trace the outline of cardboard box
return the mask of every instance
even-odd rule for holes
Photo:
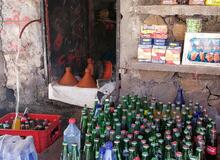
[[[152,62],[155,63],[160,63],[164,64],[165,62],[165,56],[166,50],[166,46],[155,46],[154,44],[152,51]]]
[[[139,44],[142,45],[152,45],[153,41],[153,39],[152,38],[148,38],[140,37],[140,39]]]
[[[138,48],[138,60],[141,61],[147,62],[151,62],[152,56],[152,45],[139,45]]]
[[[172,64],[179,65],[181,61],[181,51],[182,51],[181,47],[168,47],[166,51],[166,64]]]

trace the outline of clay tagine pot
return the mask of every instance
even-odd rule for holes
[[[111,79],[112,75],[112,65],[111,61],[105,61],[104,66],[105,64],[104,74],[103,75],[103,79],[107,80]]]
[[[73,86],[77,84],[78,82],[75,78],[71,71],[71,68],[70,67],[66,67],[65,70],[65,72],[63,76],[62,77],[58,82],[60,85]]]
[[[92,76],[93,76],[94,72],[94,62],[92,58],[88,58],[87,61],[87,65],[88,63],[87,68],[88,69],[89,69]]]
[[[77,87],[86,88],[96,88],[97,86],[95,81],[91,75],[90,70],[89,69],[85,69],[85,73],[83,77],[77,85]]]

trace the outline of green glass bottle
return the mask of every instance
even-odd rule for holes
[[[129,160],[134,160],[135,157],[137,157],[136,149],[134,147],[130,147],[129,150]]]
[[[92,125],[89,121],[87,124],[87,132],[85,133],[92,133]]]
[[[189,160],[198,160],[197,157],[198,156],[195,156],[191,155],[190,157],[189,155]]]
[[[153,142],[151,143],[150,144],[150,155],[152,156],[156,156],[157,154],[157,146],[158,148],[157,143]]]
[[[131,147],[134,147],[137,152],[138,149],[138,142],[136,141],[132,141],[131,143]]]
[[[127,117],[126,116],[122,116],[121,125],[122,130],[127,130]]]
[[[149,151],[150,153],[150,146],[148,144],[144,144],[143,147],[143,151],[141,152],[146,152],[150,155]]]
[[[189,147],[187,145],[183,145],[182,147],[183,159],[184,160],[188,160],[189,158]]]
[[[203,160],[204,159],[203,152],[202,148],[198,147],[196,149],[196,155],[198,159],[199,160]]]
[[[150,157],[149,156],[148,152],[142,152],[142,158],[140,159],[145,160],[149,160]]]
[[[129,160],[129,140],[130,139],[126,138],[122,141],[124,142],[124,147],[122,153],[123,160]]]
[[[137,101],[136,104],[136,113],[141,113],[139,112],[141,108],[141,104],[140,101]]]
[[[86,115],[84,116],[82,116],[80,125],[81,133],[84,134],[87,132],[87,124],[88,120],[87,122],[88,119]]]
[[[134,130],[135,132],[135,126],[137,126],[133,123],[132,123],[130,128],[128,129],[128,133],[133,134]]]
[[[128,113],[128,110],[124,108],[122,110],[122,116],[123,116],[127,117]]]
[[[85,138],[85,142],[92,142],[92,134],[88,133],[86,133]]]
[[[122,160],[122,158],[120,146],[120,141],[116,140],[115,139],[114,143],[116,151],[115,153],[116,155],[116,160]]]
[[[122,141],[121,135],[116,135],[115,138],[116,141],[117,139],[120,143],[121,146],[123,144],[121,143]]]
[[[77,144],[72,144],[72,153],[71,160],[80,160],[80,157],[79,152],[77,146]]]
[[[165,148],[165,154],[164,158],[165,160],[169,160],[173,157],[171,157],[171,153],[172,147],[170,145],[166,145]]]
[[[120,104],[116,107],[117,109],[117,113],[119,117],[122,117],[122,105]]]
[[[95,160],[98,160],[99,156],[99,150],[100,146],[99,142],[99,138],[95,138],[94,140],[93,151],[95,158]]]
[[[111,130],[110,133],[110,141],[112,141],[112,143],[115,139],[115,130]]]
[[[104,145],[105,141],[105,134],[101,134],[100,137],[100,146]]]
[[[176,153],[178,150],[178,143],[175,141],[174,140],[171,144],[172,150],[172,157],[175,157]]]
[[[109,141],[110,137],[111,126],[106,126],[105,133],[105,141]]]
[[[144,139],[142,139],[139,143],[139,150],[141,154],[143,151],[143,146],[148,142]]]
[[[166,135],[165,140],[165,145],[171,145],[171,141],[172,139],[171,135]]]
[[[175,155],[175,159],[178,160],[183,160],[183,156],[181,152],[176,152]]]
[[[92,144],[90,142],[86,142],[85,144],[84,155],[83,153],[84,158],[82,159],[87,160],[94,160],[94,157],[92,148]]]
[[[120,135],[121,129],[121,123],[119,122],[117,122],[115,128],[115,133],[116,135]]]
[[[131,127],[132,121],[132,114],[133,113],[129,112],[127,114],[127,128],[129,129]]]
[[[67,148],[68,144],[64,142],[63,142],[62,146],[63,145],[62,159],[63,160],[68,160],[68,149]]]
[[[158,151],[159,156],[160,154],[161,160],[164,156],[164,140],[163,139],[159,139],[158,142],[159,146]]]

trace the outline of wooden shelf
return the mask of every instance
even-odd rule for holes
[[[133,59],[132,62],[132,69],[141,70],[154,71],[167,72],[171,72],[188,73],[200,74],[213,75],[220,75],[220,67],[205,66],[189,65],[178,65],[162,64],[150,63],[144,62],[140,62],[136,59]]]
[[[220,7],[216,6],[208,6],[190,5],[142,5],[134,7],[133,6],[133,11],[137,14],[145,14],[162,15],[186,15],[190,16],[195,15],[220,15]]]

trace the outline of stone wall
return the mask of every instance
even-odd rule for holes
[[[14,102],[16,94],[16,66],[15,62],[16,56],[20,49],[20,54],[18,62],[18,66],[20,82],[20,100],[21,104],[32,104],[38,101],[42,100],[42,98],[46,96],[46,89],[44,76],[43,55],[42,41],[41,30],[41,24],[37,22],[30,25],[24,30],[23,34],[21,39],[19,39],[19,35],[22,29],[29,21],[41,18],[40,17],[40,0],[0,0],[0,10],[1,14],[0,25],[0,38],[1,42],[0,49],[0,80],[1,84],[0,89],[0,100],[2,100],[2,97],[10,101]]]
[[[201,102],[200,103],[205,106],[212,106],[216,107],[220,112],[220,76],[210,76],[206,75],[186,74],[181,73],[161,72],[155,72],[136,70],[132,68],[131,60],[137,57],[137,48],[140,30],[140,26],[148,15],[137,15],[132,12],[133,8],[132,7],[138,4],[147,4],[145,3],[151,4],[158,3],[158,1],[127,0],[123,0],[125,1],[121,1],[121,13],[123,17],[121,21],[121,37],[120,56],[121,88],[121,95],[129,94],[129,93],[133,94],[144,95],[155,97],[164,102],[173,101],[177,91],[177,87],[180,86],[184,89],[184,94],[187,101],[190,100]],[[219,31],[219,16],[209,16],[207,17],[203,17],[205,21],[204,26],[205,24],[204,31]],[[185,18],[184,16],[180,16],[177,18],[184,20]],[[162,17],[168,19],[172,19],[175,17]]]

